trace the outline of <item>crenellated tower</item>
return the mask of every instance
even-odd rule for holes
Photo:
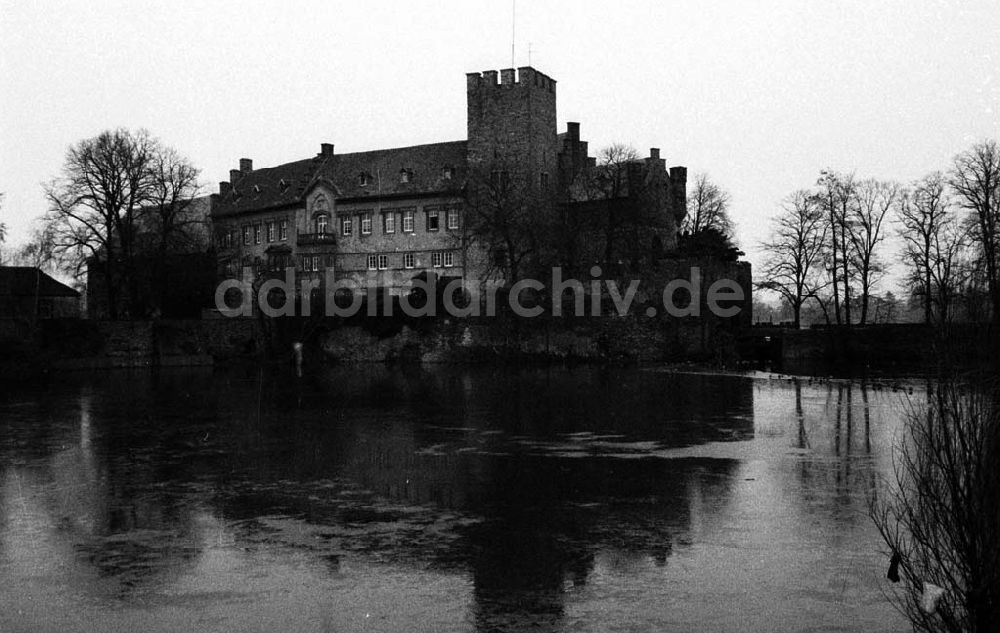
[[[486,173],[497,170],[508,171],[511,178],[517,178],[532,189],[548,191],[555,187],[558,176],[558,150],[556,112],[556,81],[531,67],[525,66],[515,70],[511,68],[498,71],[489,71],[467,74],[468,160],[470,169]]]

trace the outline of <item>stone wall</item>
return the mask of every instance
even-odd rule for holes
[[[923,324],[887,324],[845,327],[819,327],[806,330],[787,330],[782,333],[781,370],[791,373],[810,374],[828,372],[876,370],[884,371],[893,370],[909,372],[934,372],[944,361],[960,367],[982,362],[996,356],[999,348],[1000,337],[989,324],[961,323],[938,328]]]
[[[621,318],[607,317],[566,320],[520,320],[456,319],[437,322],[431,329],[420,329],[404,324],[398,330],[387,335],[360,325],[345,325],[325,330],[317,336],[315,342],[326,358],[344,362],[472,362],[494,360],[527,360],[605,362],[651,362],[703,360],[725,365],[735,363],[735,338],[701,320],[672,320],[630,316]]]
[[[110,321],[67,319],[40,323],[39,328],[31,336],[30,353],[45,364],[58,368],[97,368],[196,365],[212,364],[215,360],[254,355],[264,348],[260,325],[253,319],[164,320],[158,321]]]

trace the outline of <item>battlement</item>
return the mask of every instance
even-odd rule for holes
[[[556,81],[544,74],[529,66],[524,66],[516,69],[510,68],[499,70],[488,70],[481,73],[467,73],[467,86],[469,90],[497,88],[520,88],[539,89],[555,95]]]

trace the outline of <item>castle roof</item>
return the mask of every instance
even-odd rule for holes
[[[23,297],[34,297],[36,293],[36,282],[38,286],[38,295],[42,297],[62,296],[76,298],[80,294],[75,290],[33,267],[3,266],[0,269],[0,296]]]
[[[460,191],[464,185],[467,170],[466,163],[466,141],[456,141],[332,156],[321,168],[313,184],[324,182],[335,187],[338,199],[361,199],[371,197],[402,197],[454,192]]]
[[[459,191],[463,187],[466,175],[466,140],[343,154],[321,154],[316,157],[247,172],[231,184],[230,191],[220,194],[213,211],[213,216],[225,216],[280,208],[300,204],[310,189],[319,184],[325,184],[335,191],[337,199],[354,199],[415,196]]]
[[[248,172],[232,183],[229,192],[219,194],[217,203],[212,210],[212,216],[231,215],[282,207],[297,203],[302,200],[306,186],[312,181],[324,161],[333,157],[317,157],[283,164],[275,167],[259,169]]]

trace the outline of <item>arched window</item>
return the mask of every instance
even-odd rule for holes
[[[319,213],[328,211],[327,201],[325,197],[321,194],[315,197],[313,203],[313,213]]]
[[[315,228],[315,233],[326,233],[328,228],[329,220],[329,215],[325,213],[321,213],[316,215],[314,220]]]

